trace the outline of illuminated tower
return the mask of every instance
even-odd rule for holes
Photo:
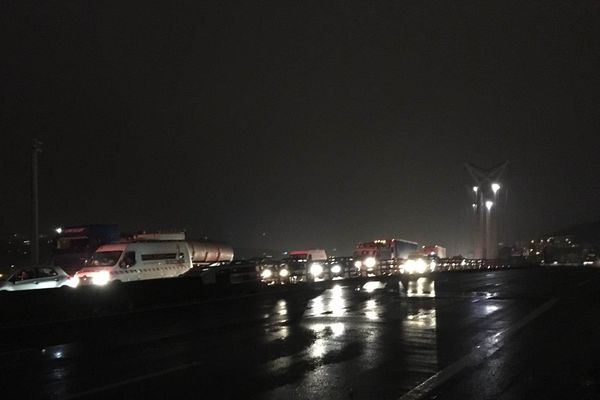
[[[486,169],[469,164],[464,164],[467,170],[473,179],[474,183],[471,194],[472,202],[472,217],[473,231],[474,257],[478,258],[493,259],[497,257],[497,234],[498,194],[502,187],[500,180],[506,168],[508,161],[507,161],[488,169]]]

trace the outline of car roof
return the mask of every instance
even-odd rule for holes
[[[41,264],[43,265],[31,266],[33,265],[8,266],[4,266],[0,267],[0,273],[4,275],[13,274],[18,271],[26,269],[39,268],[51,268],[61,272],[65,271],[59,266],[52,265],[48,264]]]

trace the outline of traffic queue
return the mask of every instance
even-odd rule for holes
[[[199,278],[203,284],[233,285],[249,282],[259,282],[265,285],[280,285],[355,278],[398,275],[412,277],[418,277],[442,270],[453,270],[472,265],[472,261],[446,259],[445,249],[440,246],[419,246],[414,242],[398,239],[384,239],[358,243],[351,256],[339,257],[328,257],[324,249],[294,250],[285,252],[281,258],[268,257],[234,260],[233,247],[223,243],[187,239],[184,232],[172,232],[142,233],[116,240],[113,226],[95,226],[67,228],[64,235],[58,240],[59,257],[54,260],[66,265],[26,267],[9,270],[0,276],[0,290],[12,291],[58,287],[103,286],[145,280],[176,278]],[[92,252],[87,252],[80,244],[93,242],[100,245]],[[71,266],[64,260],[77,260]],[[112,241],[101,244],[109,235]],[[485,264],[479,263],[477,267],[481,268]],[[77,258],[71,255],[76,252]],[[84,261],[79,261],[83,255]]]

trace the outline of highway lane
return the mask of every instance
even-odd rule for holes
[[[440,274],[433,279],[418,279],[403,287],[396,281],[357,287],[350,282],[335,283],[327,288],[297,291],[112,317],[3,332],[3,349],[0,355],[0,380],[13,398],[186,398],[201,395],[218,398],[301,399],[327,398],[336,399],[399,398],[433,375],[450,367],[488,338],[518,323],[552,299],[584,303],[598,285],[599,273],[592,270],[555,268],[506,271]],[[462,398],[479,380],[461,384],[478,375],[471,366],[440,387],[433,388],[429,396]],[[506,345],[490,358],[498,357],[514,348],[511,357],[529,362],[518,345],[539,322],[555,315],[554,307],[507,340]],[[561,318],[558,326],[570,324]]]

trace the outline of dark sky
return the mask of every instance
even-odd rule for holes
[[[46,144],[40,159],[41,228],[87,223],[117,223],[128,230],[185,227],[192,233],[230,241],[236,246],[337,248],[339,253],[348,253],[356,242],[381,237],[396,237],[446,245],[452,253],[468,251],[469,176],[464,168],[465,161],[488,167],[508,159],[511,163],[504,180],[501,240],[516,240],[600,217],[600,1],[501,1],[271,2],[177,1],[161,2],[36,2],[9,0],[0,4],[0,22],[2,49],[0,105],[0,200],[3,212],[0,233],[29,230],[29,145],[35,135]]]

